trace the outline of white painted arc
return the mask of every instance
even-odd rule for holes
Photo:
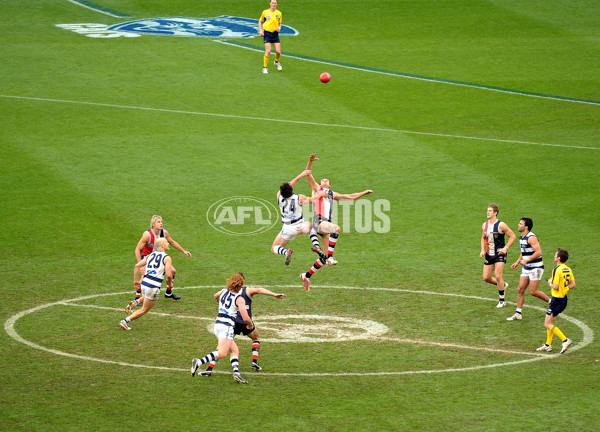
[[[418,343],[450,348],[471,349],[476,349],[502,353],[528,355],[533,358],[521,360],[460,368],[429,370],[378,372],[346,372],[290,373],[264,372],[255,376],[301,376],[306,377],[329,376],[368,376],[428,374],[466,371],[492,368],[520,364],[547,359],[555,358],[559,355],[546,355],[514,351],[498,350],[481,347],[472,347],[456,344],[448,344],[426,341],[419,341],[396,338],[387,338],[389,341]],[[106,293],[86,296],[44,304],[15,314],[6,321],[4,327],[7,334],[15,340],[32,348],[67,357],[84,360],[129,367],[183,372],[187,372],[187,369],[129,363],[92,357],[69,353],[42,346],[33,342],[26,340],[17,333],[14,327],[18,319],[49,307],[60,305],[76,306],[72,302],[107,296],[128,295],[129,291],[124,292]],[[396,288],[374,287],[328,286],[314,287],[320,289],[336,289],[374,291],[385,291],[467,298],[495,302],[495,299],[451,293],[441,293],[419,290],[411,290]],[[583,340],[572,347],[569,351],[576,351],[593,342],[594,338],[594,333],[586,324],[565,314],[561,314],[562,318],[573,323],[583,330]],[[220,286],[192,286],[188,287],[178,287],[179,290],[205,288],[220,288]],[[76,305],[82,307],[93,307],[101,309],[117,309],[91,305]],[[295,285],[278,285],[278,287],[289,288],[299,288]],[[535,306],[524,306],[543,311],[546,309]],[[156,313],[161,315],[172,316],[168,314]],[[386,338],[376,337],[382,340]],[[207,320],[215,318],[204,318]]]

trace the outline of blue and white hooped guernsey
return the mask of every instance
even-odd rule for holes
[[[147,288],[156,288],[160,289],[165,276],[165,266],[164,262],[166,257],[168,256],[166,252],[155,251],[146,257],[146,270],[140,286]]]
[[[531,237],[537,237],[533,232],[529,232],[524,236],[520,236],[519,241],[521,250],[522,258],[526,259],[531,256],[535,253],[534,249],[528,244],[528,239]],[[540,268],[544,268],[542,256],[541,256],[527,263],[524,267],[525,270],[531,270]]]
[[[236,303],[237,298],[240,296],[241,292],[236,293],[223,289],[221,292],[219,299],[219,306],[218,315],[216,320],[216,324],[221,324],[233,327],[235,324],[235,319],[239,309]]]

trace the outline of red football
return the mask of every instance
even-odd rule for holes
[[[320,75],[320,80],[322,83],[326,83],[330,81],[331,79],[331,75],[329,73],[325,72]]]

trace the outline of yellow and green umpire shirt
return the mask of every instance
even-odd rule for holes
[[[276,9],[274,12],[269,9],[263,11],[259,20],[263,25],[263,30],[270,32],[277,32],[282,20],[282,15],[280,11]]]
[[[552,289],[552,296],[555,297],[562,298],[566,296],[569,290],[569,284],[574,278],[573,274],[571,269],[564,264],[560,264],[560,265],[554,268],[552,274],[551,283],[558,285],[558,289],[556,290]]]

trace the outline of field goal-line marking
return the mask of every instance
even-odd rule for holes
[[[111,108],[126,109],[177,114],[193,115],[256,121],[263,121],[271,123],[279,123],[336,128],[362,130],[365,131],[397,133],[411,135],[417,135],[447,138],[494,142],[510,144],[517,144],[566,148],[589,150],[600,150],[600,147],[594,147],[538,142],[469,136],[407,130],[364,126],[314,122],[297,120],[227,114],[158,108],[82,101],[70,100],[12,95],[4,95],[0,94],[0,98],[46,102],[60,103],[93,106]]]
[[[109,360],[69,353],[45,347],[25,339],[18,334],[14,327],[17,320],[25,316],[55,305],[72,305],[68,303],[101,297],[131,294],[127,291],[124,292],[95,294],[66,300],[62,300],[41,305],[18,313],[9,318],[5,323],[5,330],[10,337],[32,348],[71,358],[130,367],[185,372],[189,370],[187,369],[138,364]],[[521,360],[459,368],[406,371],[378,372],[328,372],[306,373],[263,372],[255,376],[265,375],[282,376],[303,376],[307,377],[322,376],[367,376],[429,374],[478,370],[525,363],[558,357],[560,355],[543,355],[535,353],[526,353],[517,351],[493,350],[502,353],[524,355],[531,355],[532,358]],[[441,293],[419,290],[412,290],[396,288],[374,287],[328,286],[320,286],[316,289],[336,289],[374,291],[385,291],[444,296],[475,299],[495,302],[496,299],[452,293]],[[561,314],[564,319],[573,323],[582,329],[584,336],[582,341],[574,346],[571,351],[578,350],[593,342],[593,331],[586,324],[567,315]],[[462,345],[420,341],[425,344],[451,348],[470,348]],[[178,287],[178,289],[219,288],[221,286],[207,285],[185,287]],[[382,338],[390,341],[419,343],[417,341],[393,338]],[[297,285],[276,285],[283,288],[297,288]],[[526,306],[535,309],[543,311],[546,309],[535,306]],[[106,308],[93,305],[88,305],[92,307]],[[175,316],[169,314],[157,313],[163,315]],[[269,285],[262,285],[263,288]]]

